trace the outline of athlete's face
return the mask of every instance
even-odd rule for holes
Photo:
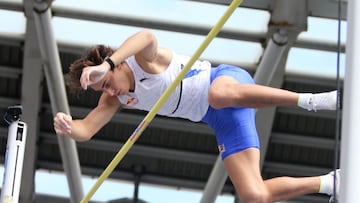
[[[123,95],[128,93],[130,88],[130,81],[129,79],[123,70],[121,66],[117,66],[113,71],[108,71],[102,80],[101,80],[97,83],[92,85],[91,88],[95,90],[96,91],[101,91],[107,93],[111,96],[118,96]]]

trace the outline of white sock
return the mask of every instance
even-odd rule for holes
[[[334,176],[330,174],[328,174],[320,176],[320,186],[319,193],[330,195],[332,195],[333,191],[333,188]]]
[[[337,106],[337,92],[335,89],[335,91],[319,93],[311,94],[313,93],[299,93],[298,104],[299,107],[306,109],[309,111],[326,110],[336,110]]]
[[[312,105],[312,98],[313,94],[311,93],[299,93],[298,101],[297,105],[302,108],[307,109],[309,111],[313,110]]]

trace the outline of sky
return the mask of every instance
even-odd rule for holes
[[[188,1],[179,1],[157,0],[155,5],[154,0],[127,0],[121,1],[121,5],[114,0],[107,0],[95,5],[99,1],[77,0],[57,0],[53,2],[53,7],[72,9],[79,9],[94,12],[105,12],[112,15],[123,15],[135,18],[150,18],[160,21],[165,20],[184,24],[191,23],[195,26],[212,27],[226,10],[226,6],[209,5]],[[117,25],[54,17],[53,26],[56,39],[60,43],[87,45],[102,43],[117,47],[122,40],[142,28]],[[263,51],[262,47],[257,43],[215,38],[201,57],[206,59],[236,64],[250,65],[258,62]],[[320,75],[327,77],[336,77],[336,52],[319,51],[297,48],[292,48],[290,52],[286,67],[288,72],[297,72]],[[194,203],[199,201],[201,197],[201,191],[183,189],[161,186],[160,187],[142,183],[140,187],[140,198],[151,203],[166,203],[170,196],[174,203],[181,202]],[[266,12],[241,8],[236,10],[225,25],[223,29],[236,30],[252,33],[266,33],[270,15]],[[159,41],[159,45],[170,47],[180,53],[189,55],[193,53],[204,38],[204,36],[177,33],[157,30],[153,30]],[[64,174],[54,171],[38,170],[36,174],[36,192],[61,196],[69,196],[67,183]],[[301,34],[299,39],[336,43],[337,39],[337,21],[317,18],[308,18],[308,31]],[[93,197],[92,200],[103,201],[125,197],[132,198],[134,188],[131,182],[115,180],[106,180]],[[0,35],[23,35],[25,31],[25,19],[22,13],[0,10]],[[90,177],[84,176],[82,180],[85,194],[96,181],[96,177]],[[215,203],[225,203],[234,202],[234,198],[229,195],[220,195]],[[346,22],[342,22],[341,40],[343,44],[346,39]],[[344,66],[345,56],[341,53],[341,75],[344,75]],[[58,183],[54,189],[53,181]],[[228,51],[220,52],[219,49]],[[96,32],[92,31],[96,26]],[[191,19],[186,17],[191,15]],[[12,19],[10,23],[7,19]]]

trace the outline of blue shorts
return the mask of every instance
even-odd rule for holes
[[[213,129],[216,136],[219,151],[223,159],[232,154],[250,148],[260,148],[259,144],[259,140],[256,128],[255,119],[255,109],[251,108],[237,107],[232,107],[220,109],[215,109],[209,106],[208,110],[202,120],[202,121],[206,123]],[[221,65],[215,68],[212,68],[211,75],[211,82],[217,77],[225,75],[235,78],[239,83],[248,84],[254,84],[253,79],[248,72],[238,67],[227,65]]]

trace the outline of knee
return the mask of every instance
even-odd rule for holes
[[[219,93],[215,92],[210,90],[208,96],[208,101],[210,106],[216,109],[220,109],[221,107],[221,95],[220,97]]]
[[[219,109],[227,107],[229,105],[227,105],[229,98],[227,98],[227,96],[226,89],[218,90],[217,90],[213,88],[209,90],[208,99],[209,104],[212,108],[217,109]]]

